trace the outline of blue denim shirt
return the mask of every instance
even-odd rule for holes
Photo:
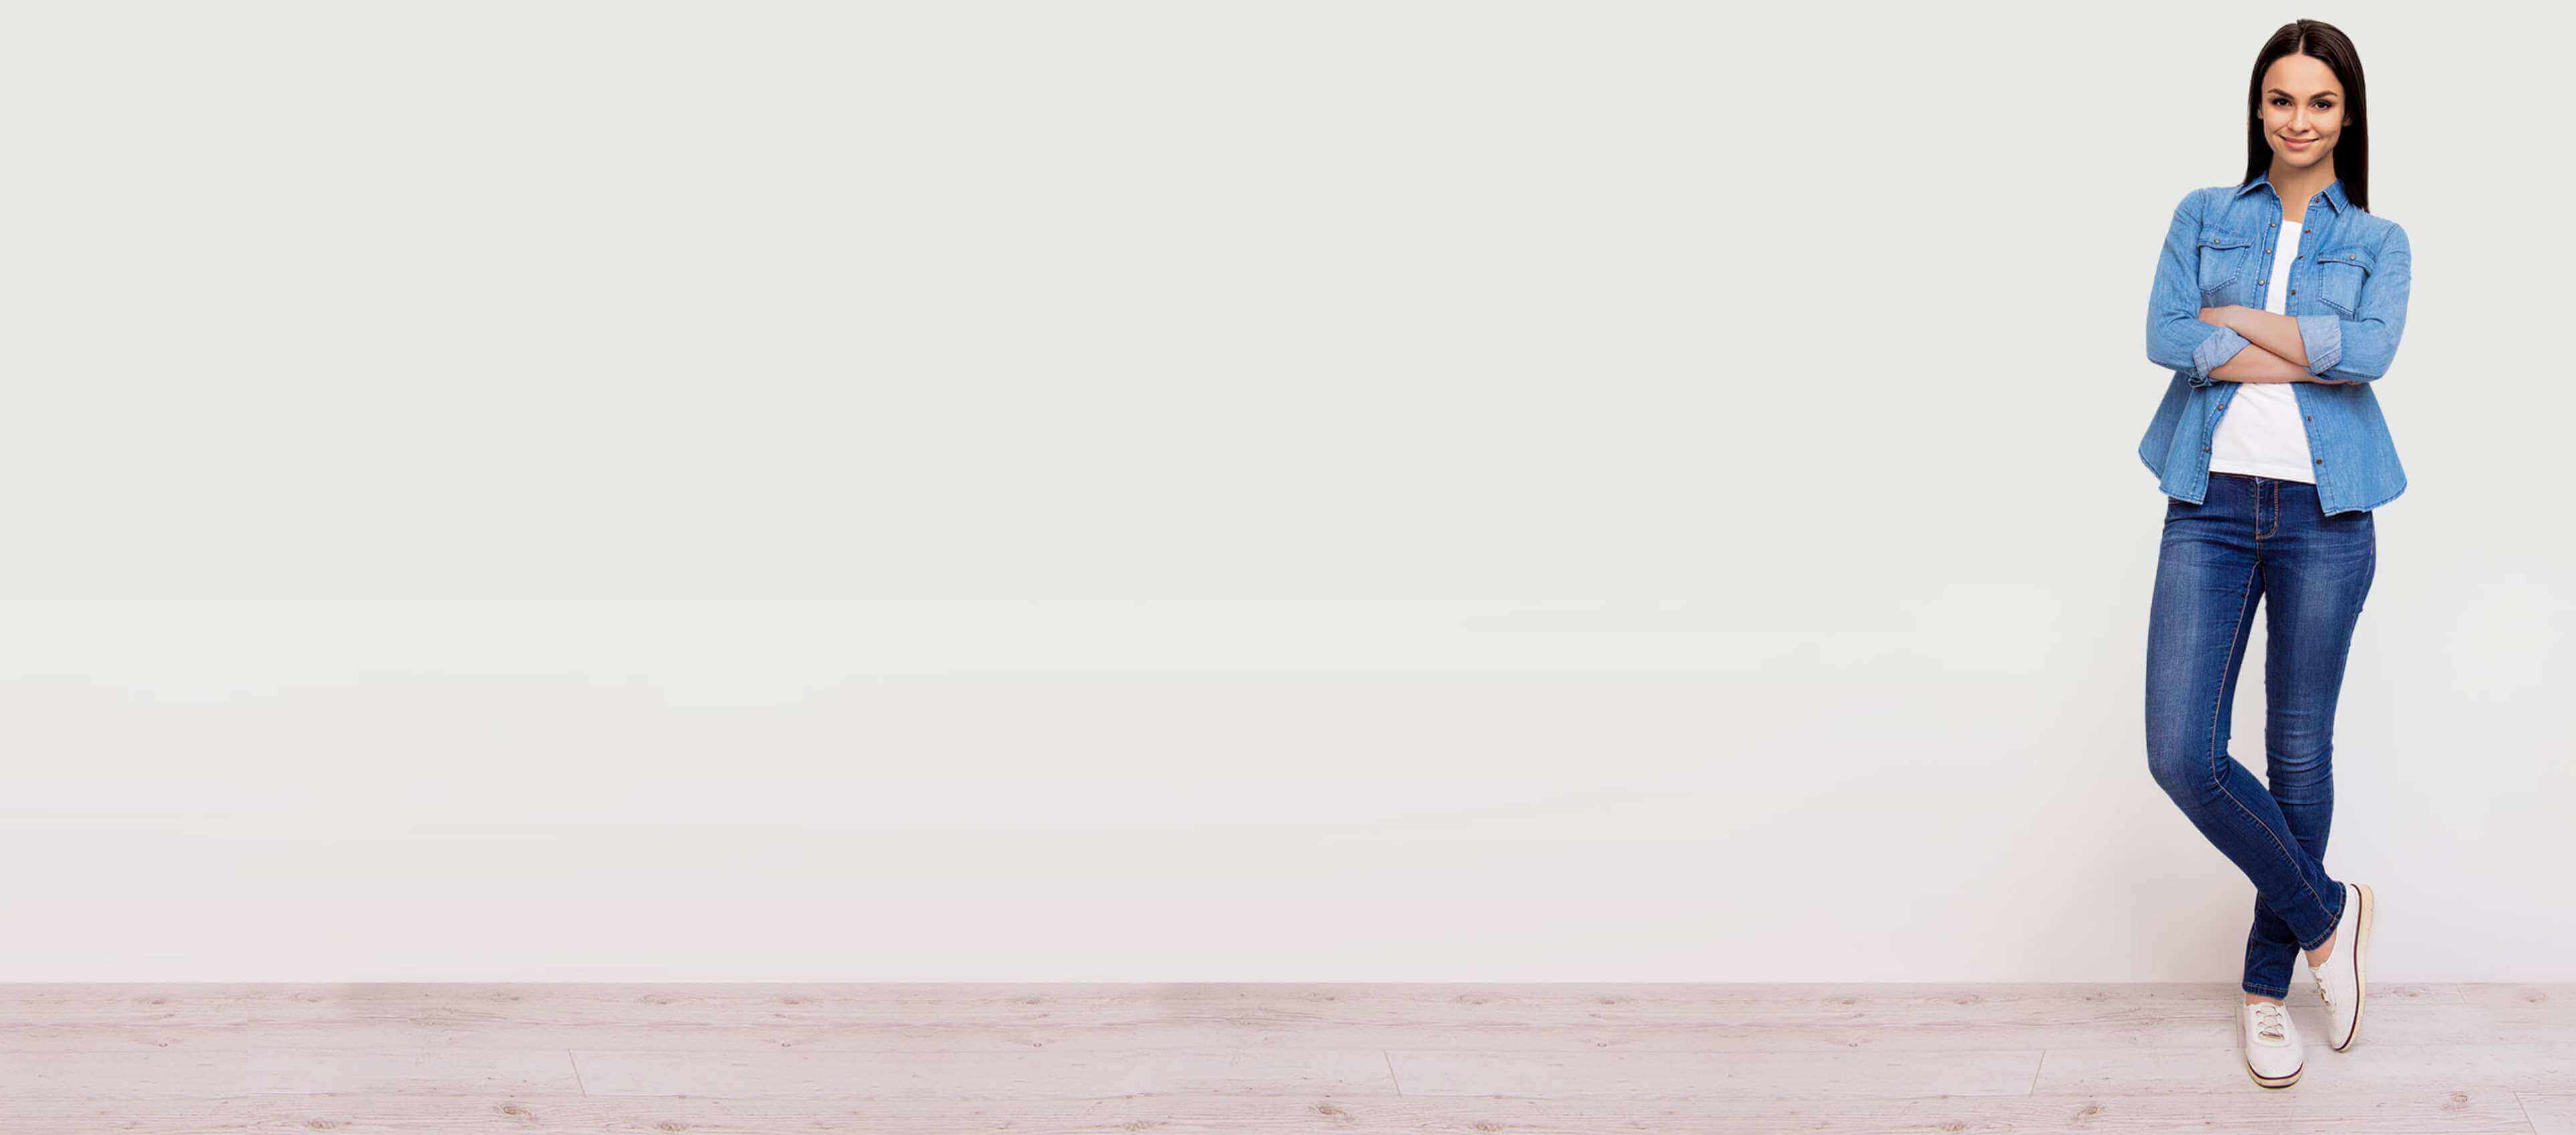
[[[2411,276],[2411,251],[2402,226],[2352,206],[2339,178],[2307,202],[2298,256],[2289,269],[2285,312],[2296,319],[2309,371],[2325,382],[2289,382],[2306,428],[2320,507],[2328,514],[2374,508],[2397,497],[2408,483],[2372,387],[2391,367],[2405,323]],[[2265,174],[2246,184],[2193,189],[2175,209],[2156,268],[2146,321],[2147,356],[2174,374],[2138,449],[2166,496],[2203,504],[2215,431],[2238,383],[2208,376],[2250,344],[2238,331],[2198,320],[2198,309],[2234,304],[2263,309],[2284,205]]]

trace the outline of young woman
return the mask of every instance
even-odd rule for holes
[[[2283,1006],[2295,959],[2303,955],[2325,1008],[2331,1048],[2348,1050],[2361,1022],[2376,898],[2369,886],[2332,879],[2323,864],[2332,807],[2331,744],[2336,703],[2357,618],[2376,572],[2375,508],[2399,496],[2407,482],[2372,388],[2388,373],[2406,318],[2412,258],[2404,229],[2368,211],[2368,121],[2362,68],[2352,43],[2333,26],[2302,19],[2278,29],[2258,54],[2249,91],[2245,180],[2189,192],[2174,212],[2155,273],[2146,332],[2149,359],[2175,372],[2138,451],[2168,497],[2150,616],[2145,701],[2146,741],[2151,775],[2198,829],[2252,881],[2258,893],[2244,959],[2239,1034],[2250,1076],[2268,1088],[2294,1084],[2303,1066],[2300,1038]],[[2229,754],[2230,709],[2257,602],[2267,617],[2265,746],[2268,786]]]

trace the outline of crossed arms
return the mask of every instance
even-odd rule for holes
[[[2311,371],[2297,318],[2240,305],[2199,309],[2199,321],[2235,331],[2249,343],[2224,363],[2208,371],[2210,379],[2240,382],[2289,382],[2302,381],[2333,384],[2361,381],[2353,378],[2323,377]]]
[[[2360,260],[2362,267],[2335,264],[2335,270],[2365,272],[2349,313],[2321,304],[2316,314],[2290,316],[2242,306],[2202,307],[2200,283],[2203,191],[2189,192],[2175,210],[2157,264],[2146,322],[2146,347],[2151,362],[2183,374],[2190,386],[2207,386],[2217,381],[2349,383],[2375,381],[2387,372],[2403,332],[2411,283],[2411,249],[2404,230],[2391,222],[2373,247],[2329,250],[2335,259]]]

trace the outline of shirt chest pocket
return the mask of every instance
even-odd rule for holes
[[[2342,315],[2349,316],[2357,312],[2358,298],[2375,265],[2373,255],[2366,249],[2348,247],[2320,253],[2314,261],[2315,294],[2318,301]]]
[[[2205,299],[2224,295],[2241,280],[2250,278],[2252,239],[2245,234],[2222,231],[2204,231],[2198,238],[2198,273],[2199,285]]]

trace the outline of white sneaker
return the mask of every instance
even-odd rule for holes
[[[2240,1016],[2240,1037],[2249,1074],[2259,1084],[2267,1088],[2285,1088],[2296,1082],[2303,1067],[2303,1049],[2299,1035],[2284,1005],[2266,999],[2243,1004]]]
[[[2346,882],[2344,903],[2328,958],[2323,966],[2309,966],[2318,994],[2328,1009],[2331,1047],[2344,1052],[2356,1038],[2366,991],[2366,961],[2375,913],[2375,896],[2367,885]]]

